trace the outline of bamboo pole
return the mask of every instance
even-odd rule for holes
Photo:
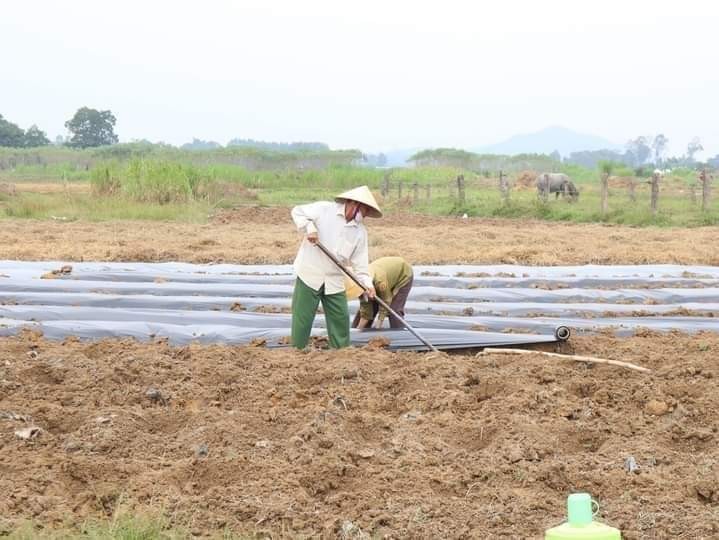
[[[647,368],[626,362],[608,359],[599,358],[576,355],[569,355],[539,351],[535,351],[523,349],[497,348],[486,348],[475,356],[483,356],[493,354],[535,354],[567,360],[591,363],[606,364],[648,373],[652,371]]]

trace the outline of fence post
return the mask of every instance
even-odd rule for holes
[[[413,205],[417,205],[419,201],[419,186],[418,182],[414,182],[413,185]]]
[[[389,173],[385,173],[383,181],[382,188],[381,192],[383,197],[387,197],[389,193],[390,188]]]
[[[604,172],[601,176],[601,212],[604,217],[607,213],[608,207],[608,184],[609,174]]]
[[[426,197],[428,202],[431,201],[431,184],[427,184],[426,187]]]
[[[401,200],[402,198],[403,186],[403,182],[404,181],[400,180],[397,182],[398,188],[398,199]]]
[[[457,176],[457,186],[458,200],[461,205],[464,205],[465,201],[465,187],[464,176],[461,174]]]
[[[501,194],[502,199],[504,204],[508,204],[509,200],[509,186],[507,178],[507,175],[503,173],[503,170],[499,170],[499,187]]]
[[[660,177],[659,173],[655,173],[652,175],[651,186],[651,207],[652,215],[656,216],[657,212],[657,208],[659,193],[659,183]]]
[[[704,168],[700,174],[700,179],[702,183],[702,211],[707,211],[709,204],[711,175]]]
[[[628,185],[629,200],[632,202],[636,202],[636,191],[635,193],[636,185],[636,181],[632,178],[630,178]]]
[[[457,185],[455,181],[450,181],[448,184],[449,197],[454,200],[456,197],[456,189]]]

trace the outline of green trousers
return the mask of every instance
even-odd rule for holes
[[[329,295],[324,293],[324,284],[318,291],[311,288],[297,278],[294,289],[292,303],[291,344],[298,349],[304,349],[308,343],[317,309],[320,302],[323,306],[330,346],[335,349],[350,346],[350,331],[348,305],[345,291]]]

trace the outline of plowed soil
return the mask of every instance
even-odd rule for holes
[[[621,368],[555,360],[535,355],[454,356],[388,352],[380,348],[309,352],[195,345],[183,348],[124,340],[55,343],[29,333],[0,340],[0,536],[25,519],[46,527],[75,526],[87,519],[113,516],[121,507],[134,514],[160,513],[199,536],[218,534],[228,528],[243,534],[298,538],[541,538],[542,531],[562,521],[567,493],[585,489],[601,502],[600,519],[622,529],[625,538],[719,538],[719,395],[717,391],[719,335],[643,334],[630,338],[600,336],[572,338],[577,353],[638,363],[654,370],[649,375]],[[371,257],[400,254],[414,263],[636,264],[641,263],[719,264],[715,243],[719,228],[672,229],[395,215],[369,223]],[[125,222],[94,223],[5,220],[0,231],[0,258],[32,260],[165,261],[261,263],[287,263],[293,259],[299,240],[286,209],[251,208],[222,212],[208,224]],[[640,467],[629,473],[624,464],[631,456]]]
[[[719,226],[687,229],[648,227],[644,228],[610,225],[559,223],[543,221],[420,216],[416,214],[393,214],[378,220],[368,219],[371,258],[398,254],[415,264],[497,263],[547,265],[576,264],[623,264],[674,263],[719,265],[719,251],[713,248],[719,235]],[[15,220],[3,220],[0,230],[0,258],[24,260],[113,261],[180,261],[201,263],[222,262],[255,264],[292,262],[301,240],[291,221],[288,208],[247,207],[219,213],[207,224],[123,221],[117,222],[78,222]]]
[[[204,536],[226,529],[274,537],[373,538],[540,538],[543,530],[562,521],[565,496],[573,490],[588,490],[600,501],[600,519],[621,528],[625,538],[717,538],[719,534],[719,472],[717,442],[719,399],[717,391],[719,336],[643,334],[626,340],[608,336],[574,339],[575,352],[633,362],[652,369],[650,375],[621,368],[550,359],[536,355],[447,356],[360,349],[306,353],[250,347],[191,346],[183,348],[123,341],[52,343],[27,333],[0,341],[0,501],[0,529],[8,530],[25,518],[50,526],[110,515],[122,504],[133,512],[160,511]],[[29,426],[42,428],[36,436],[23,441],[14,432]],[[627,473],[624,461],[633,456],[640,469]]]

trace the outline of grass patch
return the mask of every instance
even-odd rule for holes
[[[184,203],[176,202],[165,204],[132,200],[121,196],[107,197],[99,197],[88,194],[36,193],[21,193],[13,197],[0,197],[0,217],[24,219],[44,219],[101,221],[120,220],[151,220],[193,222],[204,222],[212,211],[212,205],[202,201],[193,201]]]
[[[632,226],[702,226],[719,224],[719,201],[714,201],[708,211],[702,212],[699,205],[692,204],[687,194],[677,189],[668,189],[661,194],[657,214],[653,215],[650,208],[650,196],[648,187],[636,188],[636,201],[630,200],[626,191],[610,190],[607,215],[601,213],[599,185],[588,184],[582,187],[580,201],[573,203],[551,197],[546,203],[538,200],[534,190],[518,190],[511,193],[510,200],[506,203],[501,200],[499,191],[488,185],[467,187],[464,205],[457,202],[455,191],[447,186],[434,188],[433,197],[429,202],[423,195],[417,201],[410,197],[397,198],[391,195],[382,205],[390,211],[400,209],[435,215],[461,215],[521,219],[530,219],[584,223],[611,223]]]
[[[31,522],[25,522],[3,536],[9,540],[190,540],[197,537],[192,532],[181,526],[172,525],[169,520],[161,516],[153,515],[132,515],[127,512],[107,520],[90,520],[78,527],[54,528],[43,527]],[[248,540],[258,538],[258,535],[237,534],[229,530],[209,534],[209,538],[219,540]]]
[[[564,167],[572,176],[580,191],[579,201],[572,203],[550,196],[548,202],[538,201],[536,190],[515,185],[507,203],[501,199],[497,180],[485,171],[479,173],[446,166],[433,166],[387,170],[365,168],[339,163],[320,168],[283,168],[252,170],[236,164],[211,161],[201,165],[166,159],[134,157],[126,160],[104,161],[89,170],[91,193],[68,189],[57,193],[33,193],[22,190],[22,183],[18,183],[18,196],[0,195],[0,217],[46,219],[54,217],[95,221],[125,219],[204,221],[213,210],[241,205],[287,206],[319,200],[330,200],[340,192],[359,185],[367,185],[378,194],[389,184],[389,193],[379,201],[387,212],[407,211],[442,216],[469,216],[544,220],[583,223],[612,223],[633,226],[702,226],[719,224],[719,197],[715,197],[706,211],[702,211],[691,186],[696,183],[691,170],[663,179],[660,188],[659,210],[655,216],[650,212],[650,187],[644,179],[633,179],[635,200],[629,200],[629,181],[625,178],[610,186],[607,213],[601,214],[599,172],[568,165]],[[457,177],[461,173],[464,177],[465,201],[458,201]]]
[[[165,540],[189,540],[193,536],[186,531],[170,527],[163,518],[139,517],[126,515],[110,521],[89,521],[77,529],[55,529],[41,528],[31,523],[25,523],[6,537],[10,540]]]

